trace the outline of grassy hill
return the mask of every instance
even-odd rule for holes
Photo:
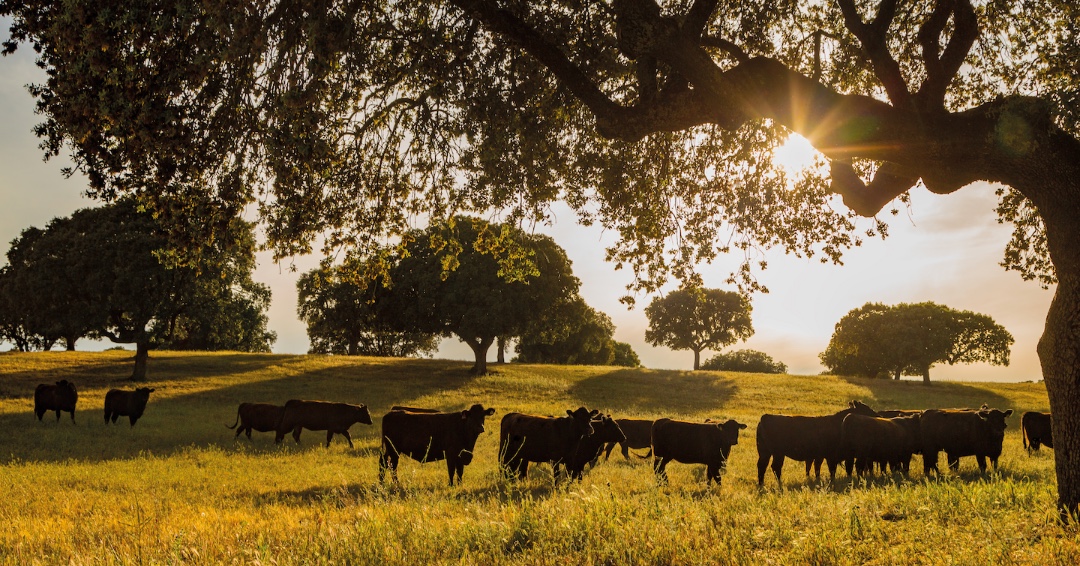
[[[474,378],[464,362],[282,355],[154,353],[150,365],[151,398],[145,415],[136,426],[103,424],[101,407],[108,388],[131,388],[129,352],[0,354],[0,424],[5,432],[0,453],[0,562],[17,564],[257,563],[296,564],[390,563],[666,564],[763,563],[1076,563],[1080,556],[1075,530],[1056,525],[1052,450],[1029,457],[1020,445],[1019,413],[1049,408],[1043,384],[935,383],[929,388],[916,383],[827,377],[517,365],[496,366],[496,374]],[[894,476],[817,483],[804,477],[801,463],[787,461],[783,489],[769,476],[764,491],[756,486],[755,428],[761,413],[826,414],[841,408],[853,398],[879,408],[990,406],[1013,409],[998,473],[980,476],[971,457],[962,460],[960,473],[926,480],[916,456],[911,479]],[[644,460],[626,462],[616,453],[577,484],[554,486],[549,465],[533,466],[527,482],[505,481],[496,471],[498,421],[508,411],[555,414],[584,404],[619,417],[734,418],[749,425],[734,448],[722,487],[706,487],[703,466],[669,465],[670,484],[659,488]],[[378,485],[377,461],[380,418],[395,403],[457,410],[475,402],[496,408],[460,487],[447,488],[445,464],[401,460],[400,486]],[[368,404],[376,424],[353,426],[354,450],[338,437],[327,450],[323,433],[304,431],[299,447],[289,437],[278,446],[269,432],[238,440],[223,425],[234,423],[238,402],[283,402],[292,397]],[[74,380],[80,392],[77,425],[48,413],[41,424],[32,414],[34,386],[60,379]]]

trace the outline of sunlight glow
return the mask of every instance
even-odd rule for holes
[[[784,143],[774,151],[773,162],[784,169],[788,178],[794,178],[804,170],[814,165],[818,155],[817,151],[805,137],[793,132]]]

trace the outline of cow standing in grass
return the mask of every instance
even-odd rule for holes
[[[295,442],[299,444],[301,431],[303,428],[316,431],[327,431],[325,446],[329,447],[334,434],[345,436],[350,448],[354,448],[349,430],[352,425],[358,423],[369,425],[373,424],[366,405],[304,400],[290,400],[285,403],[284,411],[275,436],[275,443],[279,443],[290,430]]]
[[[1004,434],[1007,424],[1005,420],[1014,411],[983,408],[979,411],[961,410],[927,410],[922,413],[920,424],[924,470],[925,475],[931,471],[938,472],[938,452],[946,451],[948,466],[954,470],[959,469],[959,458],[965,456],[975,456],[981,473],[986,471],[986,461],[988,457],[995,470],[1001,453]]]
[[[73,423],[75,423],[75,411],[78,398],[78,394],[74,384],[66,380],[59,380],[54,385],[40,384],[35,388],[35,415],[40,422],[47,411],[55,411],[56,421],[60,420],[61,412],[69,412]]]
[[[1029,411],[1022,414],[1021,420],[1022,434],[1022,440],[1025,449],[1029,451],[1038,451],[1041,444],[1053,450],[1052,422],[1050,413],[1036,412]]]
[[[235,439],[243,432],[251,441],[253,429],[259,432],[276,432],[284,413],[284,406],[262,403],[245,403],[239,405],[237,413],[237,419],[232,426],[224,425],[230,429],[236,428]]]
[[[398,480],[397,471],[400,455],[405,455],[422,463],[446,459],[450,485],[454,486],[455,474],[460,485],[464,467],[473,461],[476,440],[485,430],[485,419],[495,413],[495,408],[485,408],[480,404],[475,404],[467,410],[445,413],[424,409],[392,410],[382,418],[382,442],[383,452],[379,460],[379,480],[383,481],[386,469],[390,469],[394,482]]]
[[[625,459],[629,460],[629,449],[649,449],[648,453],[640,458],[647,458],[651,456],[651,431],[654,419],[624,419],[615,419],[626,439],[619,442],[609,442],[605,448],[605,461],[609,458],[611,452],[617,444],[621,446],[621,451]]]
[[[597,460],[605,444],[623,442],[626,438],[618,423],[608,415],[600,415],[591,420],[592,434],[581,439],[573,455],[565,464],[567,470],[571,479],[578,480],[582,479],[586,465]],[[559,474],[558,468],[560,464],[556,463],[554,467],[555,476]]]
[[[661,483],[667,483],[666,465],[672,460],[688,464],[705,464],[707,483],[714,481],[720,486],[721,480],[720,472],[726,465],[732,446],[738,443],[739,431],[745,429],[747,425],[731,420],[721,423],[708,420],[704,423],[695,423],[664,418],[656,420],[652,426],[651,437],[653,455],[654,471]]]
[[[104,403],[104,418],[106,423],[116,423],[118,417],[127,416],[131,427],[143,416],[150,393],[156,389],[143,387],[132,391],[113,389],[107,392]]]
[[[517,475],[521,479],[527,478],[529,462],[549,462],[553,464],[565,464],[572,458],[577,449],[581,439],[592,434],[591,419],[598,414],[597,410],[589,411],[584,406],[573,411],[567,410],[567,417],[551,417],[528,415],[520,413],[509,413],[504,416],[500,424],[500,444],[499,453],[500,463],[505,473]],[[553,478],[558,482],[560,478],[557,467]]]
[[[779,484],[782,485],[781,476],[785,458],[807,462],[807,475],[813,462],[817,478],[820,479],[820,467],[823,462],[827,463],[831,478],[835,476],[837,465],[843,460],[848,475],[852,472],[853,461],[842,451],[841,440],[843,418],[849,414],[876,416],[876,412],[864,403],[852,400],[847,408],[832,415],[820,416],[791,416],[767,414],[761,416],[756,433],[757,448],[759,457],[757,462],[759,486],[763,486],[765,473],[770,464]]]
[[[871,417],[857,414],[848,414],[842,422],[842,439],[841,443],[843,450],[855,460],[855,470],[861,475],[868,472],[873,473],[875,463],[880,464],[883,473],[887,466],[893,471],[900,471],[908,475],[911,456],[921,449],[920,432],[920,415],[916,415],[888,418]]]

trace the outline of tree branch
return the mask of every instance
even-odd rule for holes
[[[684,33],[692,40],[696,40],[702,36],[717,7],[718,0],[695,0],[688,11],[684,19],[683,26]]]
[[[702,36],[700,39],[701,46],[718,48],[724,51],[733,57],[738,63],[747,63],[751,59],[739,46],[732,42],[722,38],[713,36]]]
[[[955,77],[978,35],[978,23],[975,11],[968,0],[937,0],[930,17],[919,30],[918,36],[922,51],[922,57],[927,75],[917,94],[922,107],[928,110],[943,110],[946,91],[948,86]],[[939,55],[939,44],[941,35],[948,23],[951,15],[954,22],[953,34],[947,44],[943,54]]]
[[[845,204],[859,215],[867,217],[873,216],[889,202],[909,189],[918,182],[918,178],[900,173],[895,165],[887,162],[878,168],[870,184],[865,184],[849,163],[834,160],[830,162],[830,168],[833,192],[841,195]]]
[[[865,23],[859,13],[853,0],[838,0],[845,21],[845,25],[856,37],[873,65],[875,74],[895,106],[905,108],[909,106],[911,96],[898,64],[889,51],[887,44],[888,29],[895,15],[896,0],[884,0],[879,4],[877,16],[870,24]]]

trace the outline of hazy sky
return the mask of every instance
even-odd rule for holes
[[[1016,339],[1009,368],[982,364],[934,367],[931,379],[1024,381],[1042,379],[1035,350],[1052,293],[998,266],[1011,227],[996,223],[993,188],[984,184],[971,186],[953,195],[937,196],[920,189],[913,193],[911,211],[892,219],[889,239],[872,239],[846,254],[844,266],[826,265],[776,252],[765,255],[769,268],[758,277],[772,292],[753,296],[754,337],[729,349],[750,348],[760,350],[787,364],[791,373],[820,373],[823,369],[816,356],[826,347],[836,321],[850,310],[870,301],[888,303],[934,301],[954,308],[987,314],[1011,332]],[[24,227],[45,225],[50,219],[96,203],[82,196],[86,181],[78,176],[65,180],[60,171],[66,159],[44,162],[31,128],[41,120],[34,113],[34,102],[23,85],[43,80],[43,73],[33,65],[33,51],[24,47],[14,56],[0,58],[0,241],[3,252]],[[643,341],[647,322],[642,310],[652,297],[638,297],[638,307],[629,312],[618,300],[632,275],[605,262],[603,249],[613,238],[598,228],[580,227],[570,209],[557,207],[557,224],[540,228],[568,251],[576,275],[582,280],[581,292],[588,304],[610,315],[616,326],[616,339],[631,344],[646,367],[678,369],[692,368],[692,352],[650,347]],[[279,334],[274,352],[303,354],[308,347],[304,326],[296,317],[296,280],[299,274],[261,254],[255,279],[269,285],[274,293],[269,326]],[[735,263],[702,267],[707,286],[724,288],[723,282]],[[438,357],[469,360],[472,351],[455,339],[444,340]],[[317,257],[301,257],[291,260],[301,273],[316,265]],[[98,349],[109,346],[82,341],[79,349]],[[7,21],[0,19],[0,41],[7,38]]]

